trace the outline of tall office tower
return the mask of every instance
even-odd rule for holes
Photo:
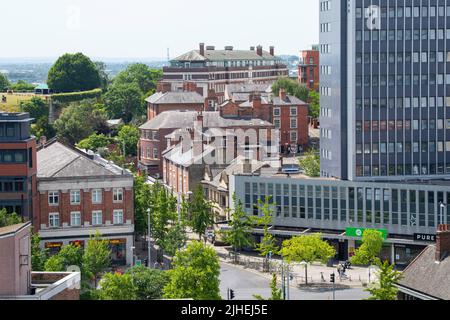
[[[323,177],[333,177],[346,180],[363,180],[382,181],[443,179],[450,173],[450,1],[440,0],[320,0],[320,50],[321,74],[320,78],[321,106],[321,172]]]
[[[28,221],[33,221],[33,211],[37,210],[37,200],[36,177],[37,170],[36,163],[36,138],[30,135],[30,125],[33,119],[30,118],[28,113],[0,113],[0,210],[5,208],[8,213],[16,213]]]

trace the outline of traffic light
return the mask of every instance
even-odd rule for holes
[[[330,281],[331,283],[335,283],[335,274],[333,273],[331,274],[330,275]]]
[[[234,290],[230,289],[228,289],[229,291],[229,300],[233,300],[235,297]]]

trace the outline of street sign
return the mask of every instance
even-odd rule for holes
[[[135,266],[142,266],[142,260],[136,260]]]
[[[360,239],[363,235],[364,231],[369,230],[375,230],[381,232],[384,239],[386,240],[387,238],[388,233],[386,229],[376,229],[358,228],[347,228],[346,231],[346,236],[355,237],[359,237]]]

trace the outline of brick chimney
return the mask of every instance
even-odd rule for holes
[[[447,257],[450,253],[450,225],[446,224],[447,225],[439,225],[438,228],[436,240],[436,254],[435,258],[436,262],[440,262]]]
[[[258,47],[257,45],[257,54],[260,56],[264,55],[263,54],[263,48],[260,44]]]
[[[262,104],[261,95],[260,93],[255,92],[251,94],[251,101],[253,105],[253,109],[257,109],[261,108]]]
[[[273,50],[275,50],[274,46],[270,46],[270,55],[274,56],[275,55],[275,51]]]
[[[255,51],[255,47],[253,46],[251,46],[250,49],[251,51]]]
[[[204,56],[205,52],[205,45],[204,43],[200,43],[199,47],[200,55]]]
[[[284,88],[280,88],[279,93],[279,97],[282,101],[286,101],[286,90]]]
[[[171,83],[161,81],[157,83],[157,92],[166,93],[171,91]]]

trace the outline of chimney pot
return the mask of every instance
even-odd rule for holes
[[[282,87],[279,91],[279,96],[282,101],[285,101],[286,99],[286,90],[283,88]]]
[[[204,43],[200,43],[200,55],[204,56],[205,52],[205,45]]]
[[[275,51],[273,50],[275,50],[274,46],[270,46],[270,55],[274,56],[275,55]]]
[[[255,49],[254,45],[253,47],[252,45],[250,48],[251,51],[254,51]]]
[[[447,225],[439,225],[438,227],[436,239],[436,254],[435,258],[436,262],[440,262],[444,259],[445,259],[448,254],[450,254],[450,225],[446,224]]]
[[[258,47],[257,45],[257,54],[260,56],[264,55],[263,54],[263,48],[260,44]]]

